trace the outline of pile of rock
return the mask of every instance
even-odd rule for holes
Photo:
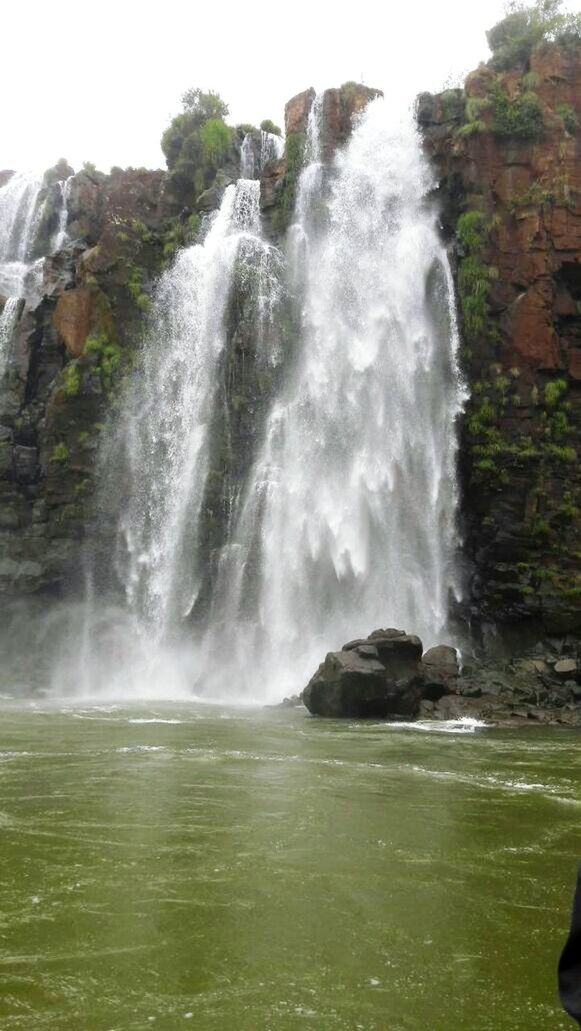
[[[307,686],[302,696],[305,706],[314,714],[325,716],[367,717],[384,718],[396,716],[411,717],[418,715],[422,699],[437,700],[452,689],[458,675],[458,663],[455,649],[445,646],[431,649],[423,655],[423,646],[419,637],[394,629],[380,629],[372,632],[368,638],[355,640],[344,645],[342,651],[329,653]]]
[[[301,698],[311,714],[329,717],[401,719],[453,719],[469,716],[498,723],[519,721],[523,719],[581,725],[581,663],[576,655],[543,654],[520,659],[487,661],[470,659],[461,669],[456,648],[445,645],[434,647],[424,652],[420,638],[395,629],[380,629],[372,632],[369,637],[348,642],[341,651],[329,653],[303,692]]]

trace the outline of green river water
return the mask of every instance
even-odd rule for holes
[[[194,706],[109,708],[6,706],[2,710],[0,753],[1,832],[0,1023],[1,1031],[170,1031],[193,1028],[203,1031],[339,1031],[426,1031],[550,1031],[573,1026],[557,1005],[555,967],[567,926],[576,867],[581,854],[581,760],[577,733],[557,730],[478,730],[472,733],[314,720],[301,711],[241,711]]]

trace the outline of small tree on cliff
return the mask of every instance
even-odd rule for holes
[[[198,88],[191,88],[182,95],[182,102],[184,111],[193,116],[201,124],[206,121],[213,119],[225,119],[229,113],[229,109],[218,93],[212,91],[204,92]]]
[[[562,10],[564,0],[537,0],[531,5],[514,0],[506,5],[506,16],[487,32],[487,40],[493,55],[491,62],[495,68],[502,70],[519,62],[525,65],[529,60],[534,46],[542,41],[569,42],[581,39],[581,15],[568,13]]]
[[[174,117],[162,136],[161,145],[175,190],[184,203],[191,203],[192,199],[209,186],[220,165],[228,156],[232,141],[232,129],[225,124],[224,119],[228,113],[228,107],[219,95],[213,91],[205,92],[198,88],[193,88],[186,91],[182,96],[183,112]]]

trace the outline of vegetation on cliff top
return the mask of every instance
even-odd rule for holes
[[[282,132],[281,128],[277,125],[270,119],[265,119],[260,123],[260,127],[262,131],[269,133],[273,135],[282,136]]]
[[[186,91],[182,97],[183,111],[172,120],[162,137],[161,145],[174,184],[180,192],[200,194],[209,186],[222,161],[227,157],[233,139],[233,130],[223,121],[228,113],[228,107],[217,93],[196,88]]]
[[[491,64],[498,70],[505,70],[519,63],[527,64],[533,49],[539,42],[548,41],[563,43],[581,39],[581,15],[563,12],[563,0],[537,0],[532,4],[527,4],[514,0],[507,4],[505,17],[487,32],[487,38],[492,54]]]

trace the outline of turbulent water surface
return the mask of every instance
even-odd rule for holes
[[[7,1031],[118,1031],[196,1029],[200,1031],[285,1031],[293,1029],[385,1031],[485,1031],[553,1031],[571,1026],[556,1004],[554,967],[566,928],[579,846],[581,763],[573,732],[516,732],[320,722],[299,711],[233,710],[204,707],[66,708],[4,705],[0,749],[2,849],[0,853],[2,896],[0,1027]]]

